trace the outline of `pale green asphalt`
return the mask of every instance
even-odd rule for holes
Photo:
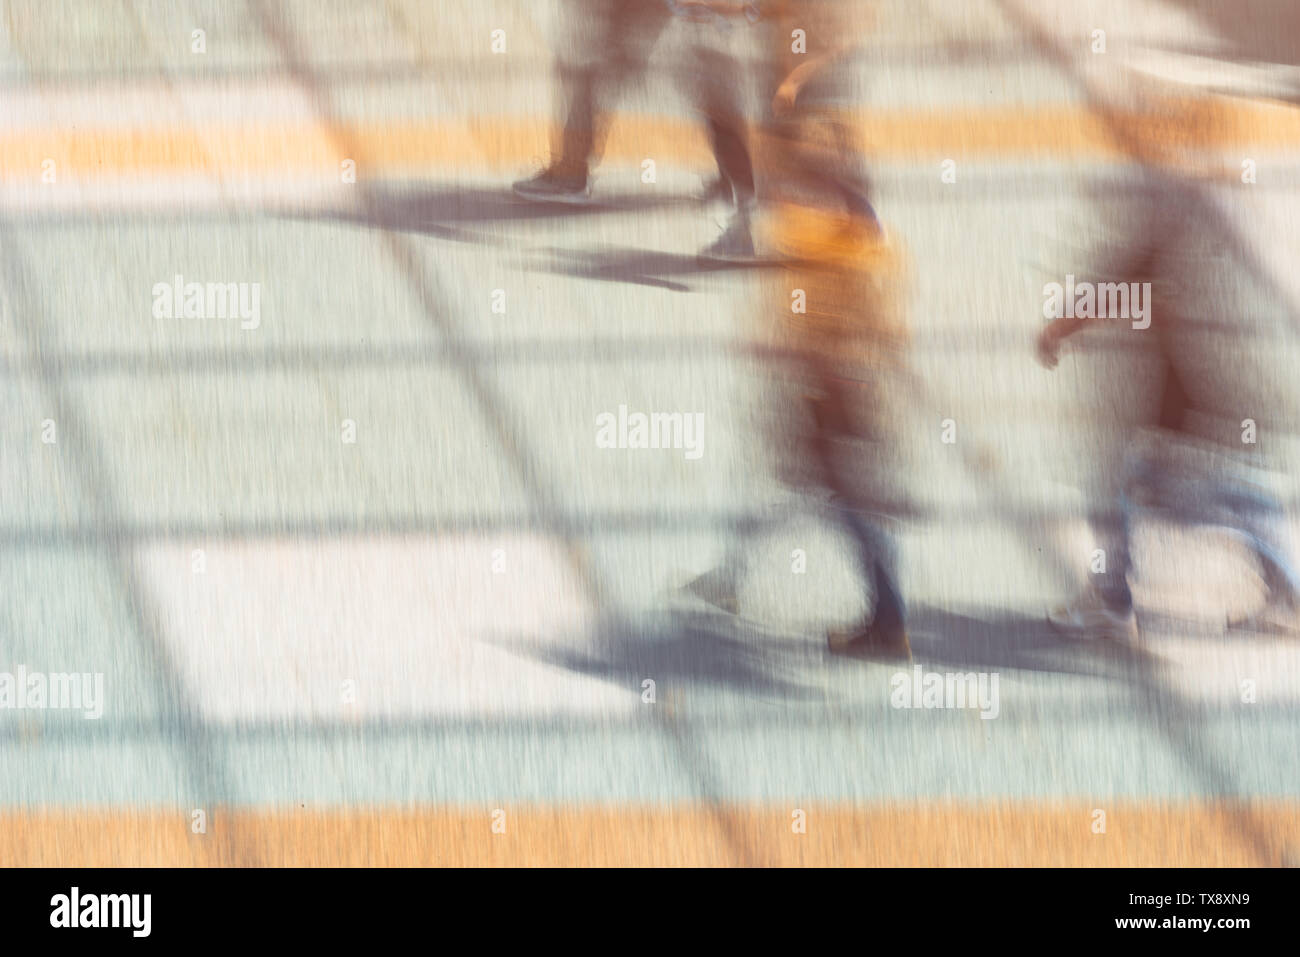
[[[772,368],[739,344],[756,336],[753,274],[693,272],[690,257],[714,236],[722,211],[685,200],[707,170],[664,170],[657,190],[671,200],[633,210],[461,223],[450,237],[434,213],[391,231],[334,210],[5,211],[0,439],[0,669],[104,672],[108,701],[102,721],[56,712],[0,713],[0,805],[689,800],[1270,796],[1299,796],[1300,675],[1294,650],[1262,639],[1155,629],[1140,651],[1060,642],[1039,622],[1073,587],[1057,568],[1087,561],[1084,534],[1041,515],[1074,516],[1105,486],[1106,457],[1151,386],[1140,363],[1100,350],[1044,372],[1031,357],[1044,282],[1071,268],[1102,211],[1085,189],[1090,177],[1126,174],[1058,163],[964,165],[954,186],[928,165],[886,164],[877,170],[880,211],[912,255],[914,364],[925,389],[910,425],[914,493],[928,515],[901,535],[917,662],[929,670],[998,673],[1001,714],[891,709],[890,666],[827,661],[819,635],[862,607],[844,539],[804,511],[754,542],[740,622],[679,607],[672,589],[721,558],[738,516],[789,512],[762,441]],[[486,80],[488,97],[460,70],[442,82],[377,6],[293,3],[321,26],[303,37],[305,103],[360,117],[367,111],[528,112],[549,103],[549,66]],[[867,95],[886,105],[1078,101],[1070,75],[1023,41],[995,3],[970,4],[950,18],[936,5],[890,5],[882,67]],[[292,73],[256,18],[225,13],[226,4],[131,3],[134,24],[73,3],[65,66],[115,71],[124,61],[182,88],[196,66],[167,46],[193,22],[210,23],[208,71]],[[1184,553],[1182,592],[1203,596],[1202,619],[1240,600],[1246,562],[1210,533],[1147,536],[1149,568]],[[704,457],[596,449],[595,416],[618,408],[705,413]],[[245,332],[232,320],[154,320],[151,289],[174,277],[262,283],[261,327]],[[430,178],[369,193],[371,202],[397,212],[435,194],[504,196],[509,177]],[[963,41],[995,46],[1015,69],[981,67],[920,49]],[[359,68],[388,58],[445,89],[435,97]],[[602,169],[605,198],[644,199],[633,170]],[[1293,338],[1262,347],[1267,377],[1297,367]],[[35,70],[10,43],[4,82],[30,83]],[[474,37],[510,8],[478,4],[463,26]],[[336,689],[342,676],[360,676],[361,704],[343,710]],[[958,422],[958,445],[939,442],[944,418]],[[1239,702],[1242,678],[1259,685],[1257,703]],[[191,574],[194,548],[209,556],[204,579]],[[56,421],[58,443],[41,444],[43,420]],[[339,441],[343,419],[357,423],[356,444]],[[807,573],[791,574],[792,550],[808,555]],[[490,309],[494,289],[507,290],[504,316]],[[657,702],[641,702],[645,678],[656,681]]]

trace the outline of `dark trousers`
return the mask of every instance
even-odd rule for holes
[[[832,495],[832,507],[838,520],[853,539],[862,577],[875,591],[874,623],[882,626],[902,624],[906,615],[904,601],[897,583],[897,548],[892,536],[874,515],[873,506],[844,469],[837,450],[843,442],[859,442],[877,439],[876,431],[860,410],[861,404],[853,393],[853,383],[838,376],[830,364],[812,357],[807,363],[816,392],[812,400],[813,427],[808,446],[815,461],[818,481]]]
[[[580,64],[560,64],[559,81],[564,102],[563,127],[552,168],[565,175],[586,178],[603,149],[608,114],[617,96],[644,74],[653,48],[673,17],[663,0],[589,0],[577,7],[594,34],[587,40],[598,53],[594,59]],[[737,73],[729,57],[701,52],[685,80],[690,98],[703,117],[720,176],[731,189],[738,205],[746,204],[755,194],[755,181],[741,104],[735,88]],[[695,29],[713,29],[705,24],[691,24]]]

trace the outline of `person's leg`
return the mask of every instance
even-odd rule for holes
[[[1275,495],[1262,489],[1248,490],[1239,487],[1222,491],[1221,500],[1235,517],[1234,527],[1246,536],[1263,569],[1265,582],[1269,590],[1268,603],[1275,606],[1282,606],[1293,612],[1300,612],[1300,575],[1295,564],[1296,550],[1285,512]]]
[[[1247,244],[1253,240],[1271,252],[1271,244],[1288,242],[1285,219],[1256,216],[1271,209],[1270,204],[1230,192],[1231,201],[1216,200],[1212,187],[1189,188],[1180,206],[1188,225],[1176,232],[1175,255],[1170,258],[1179,278],[1180,310],[1195,321],[1183,321],[1165,346],[1173,363],[1183,369],[1190,405],[1233,432],[1244,418],[1258,419],[1260,432],[1288,429],[1288,416],[1272,384],[1280,370],[1266,348],[1259,345],[1291,322],[1293,314],[1283,294],[1286,279],[1276,274],[1278,260]],[[1300,624],[1300,572],[1285,509],[1265,478],[1269,460],[1254,447],[1238,443],[1234,437],[1176,477],[1185,521],[1219,525],[1242,536],[1261,566],[1272,610],[1289,612],[1292,628]],[[1223,241],[1234,225],[1241,235],[1235,242]],[[1214,330],[1230,322],[1230,335]]]
[[[1103,549],[1106,561],[1105,571],[1096,575],[1095,587],[1107,607],[1121,615],[1131,614],[1133,603],[1128,577],[1131,566],[1130,544],[1136,517],[1144,504],[1151,503],[1168,508],[1177,506],[1171,483],[1175,482],[1149,436],[1141,436],[1126,450],[1121,471],[1121,486],[1117,502],[1119,510],[1117,515],[1097,516],[1093,525],[1098,547]],[[1174,435],[1182,431],[1189,406],[1189,396],[1175,362],[1163,361],[1163,385],[1157,413],[1156,427],[1164,433]],[[1166,324],[1158,334],[1163,338],[1170,334]],[[1162,356],[1168,356],[1167,347],[1162,346]]]
[[[848,632],[828,636],[832,652],[911,657],[905,628],[906,612],[897,573],[897,545],[879,518],[868,511],[862,490],[846,474],[840,460],[841,445],[870,440],[874,432],[868,419],[874,411],[860,407],[870,394],[837,374],[831,363],[818,356],[809,363],[819,387],[813,439],[810,446],[821,473],[821,483],[831,494],[835,516],[853,539],[862,579],[873,592],[873,609],[863,622]]]
[[[1128,544],[1133,513],[1132,502],[1122,493],[1118,510],[1104,513],[1094,513],[1090,520],[1094,544],[1102,552],[1105,570],[1093,574],[1093,587],[1107,608],[1117,614],[1128,615],[1133,607],[1132,596],[1128,583],[1128,573],[1130,561]]]
[[[1168,478],[1169,490],[1166,497],[1172,510],[1187,524],[1211,524],[1225,528],[1242,536],[1260,563],[1271,603],[1285,605],[1300,613],[1300,574],[1296,567],[1296,552],[1286,513],[1276,493],[1269,487],[1262,474],[1254,470],[1240,449],[1220,447],[1201,464],[1186,467],[1177,475]]]
[[[1212,452],[1202,448],[1198,464],[1184,468],[1179,475],[1170,478],[1163,503],[1176,518],[1186,523],[1219,526],[1242,537],[1260,564],[1271,601],[1300,611],[1300,575],[1295,562],[1296,553],[1285,510],[1276,494],[1235,450],[1219,448]]]
[[[562,64],[559,68],[559,83],[565,103],[563,123],[553,161],[548,168],[554,175],[578,181],[585,186],[589,176],[589,163],[595,147],[596,101],[597,67],[591,65],[567,66]]]
[[[666,4],[632,0],[590,0],[575,7],[572,29],[585,35],[571,57],[561,58],[556,70],[563,120],[549,165],[535,177],[515,183],[516,191],[536,198],[557,199],[586,194],[591,168],[599,160],[608,126],[607,114],[613,100],[629,79],[644,73],[650,53],[671,16]]]
[[[898,630],[903,628],[906,616],[906,608],[898,581],[898,548],[893,537],[876,518],[858,508],[847,507],[840,510],[841,520],[855,541],[857,557],[864,580],[871,584],[874,594],[874,606],[870,619],[870,626],[877,629]]]
[[[706,126],[709,138],[719,170],[723,193],[730,195],[732,207],[727,224],[722,235],[703,252],[706,257],[748,259],[754,256],[752,229],[756,206],[755,181],[751,158],[742,126],[732,117],[718,115],[707,117]]]
[[[1093,507],[1088,517],[1093,551],[1101,553],[1091,557],[1088,586],[1070,602],[1052,609],[1048,615],[1049,622],[1062,632],[1081,638],[1135,638],[1137,634],[1135,609],[1128,579],[1131,565],[1130,543],[1137,515],[1153,496],[1161,495],[1164,482],[1161,466],[1147,437],[1136,429],[1121,460],[1112,462],[1119,477],[1111,492]],[[1167,410],[1177,407],[1179,386],[1171,375],[1166,374],[1160,408]]]
[[[1079,638],[1135,638],[1138,632],[1129,582],[1131,535],[1137,514],[1161,483],[1163,473],[1143,430],[1155,424],[1176,428],[1186,406],[1186,394],[1160,339],[1171,318],[1161,313],[1152,331],[1125,329],[1126,344],[1135,354],[1154,349],[1162,385],[1157,406],[1145,409],[1130,427],[1133,433],[1122,456],[1103,464],[1102,473],[1109,476],[1105,496],[1091,508],[1087,521],[1095,549],[1101,550],[1104,570],[1089,572],[1089,585],[1073,600],[1048,612],[1048,620],[1060,630]],[[1168,229],[1168,184],[1152,171],[1143,171],[1132,203],[1108,211],[1108,235],[1125,237],[1125,241],[1102,249],[1092,276],[1097,282],[1145,282],[1159,279]]]
[[[566,154],[576,162],[580,159],[585,170],[597,164],[603,151],[608,127],[608,115],[616,100],[632,82],[640,81],[646,73],[649,59],[663,32],[673,17],[666,3],[641,0],[603,0],[603,27],[597,41],[601,46],[600,65],[585,115],[574,118],[585,125]]]
[[[746,25],[732,24],[724,28],[706,24],[692,24],[689,74],[691,78],[688,93],[703,118],[719,174],[731,188],[738,206],[752,201],[755,194],[755,178],[748,141],[745,103],[752,70],[741,58],[751,52],[752,41],[760,34]]]
[[[564,34],[556,54],[555,80],[559,126],[552,139],[550,162],[535,176],[514,182],[515,192],[532,199],[547,201],[580,201],[586,199],[590,160],[596,139],[598,86],[606,69],[604,58],[613,15],[611,0],[575,0],[565,9]]]
[[[738,209],[745,209],[752,205],[755,195],[755,180],[752,161],[742,121],[728,111],[719,111],[706,116],[706,129],[710,145],[721,177],[730,188],[734,203]]]
[[[830,425],[822,410],[819,364],[807,358],[797,366],[767,373],[762,380],[763,406],[758,444],[765,452],[754,457],[754,483],[737,483],[749,493],[743,497],[747,512],[732,526],[721,562],[686,584],[684,590],[695,597],[735,614],[739,608],[738,594],[749,569],[755,547],[785,525],[805,516],[842,523],[846,520],[838,508],[828,512],[823,501],[831,484],[824,464],[832,452],[820,443],[819,432]],[[777,484],[784,489],[778,501],[773,499],[773,486],[759,477],[764,461],[769,461]],[[870,582],[870,568],[863,573]],[[791,277],[791,283],[805,281]]]
[[[1070,602],[1051,610],[1048,615],[1049,622],[1063,633],[1082,638],[1132,638],[1136,636],[1136,618],[1128,578],[1130,561],[1129,543],[1134,513],[1134,503],[1126,489],[1118,495],[1113,509],[1094,511],[1089,520],[1094,546],[1101,550],[1105,562],[1103,570],[1092,574],[1090,586]]]
[[[1092,566],[1090,587],[1076,600],[1051,612],[1048,619],[1057,627],[1082,637],[1130,638],[1136,635],[1136,620],[1129,580],[1131,565],[1131,542],[1135,521],[1141,510],[1154,502],[1163,506],[1170,505],[1169,479],[1149,436],[1140,430],[1130,442],[1119,466],[1119,482],[1113,498],[1096,506],[1088,520],[1094,547],[1100,551],[1101,567]],[[1166,362],[1158,423],[1181,422],[1185,407],[1185,396],[1180,381],[1171,364]]]
[[[739,42],[733,32],[745,27],[732,27],[733,34],[722,34],[714,27],[696,24],[696,29],[709,32],[696,42],[693,53],[695,76],[691,94],[702,117],[724,192],[731,196],[732,210],[724,235],[706,250],[706,255],[746,258],[753,256],[751,228],[756,202],[756,183],[752,157],[749,145],[741,79],[747,74],[728,44]]]

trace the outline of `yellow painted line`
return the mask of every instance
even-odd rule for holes
[[[0,816],[0,863],[15,866],[723,866],[1278,866],[1290,862],[1300,845],[1300,802],[1263,801],[1246,803],[1104,802],[1106,833],[1093,833],[1093,804],[937,803],[821,807],[805,804],[807,833],[792,832],[792,806],[670,807],[663,808],[506,806],[503,833],[493,833],[493,808],[217,809],[209,814],[206,834],[192,834],[190,812],[183,810],[11,811]]]
[[[341,159],[355,159],[360,176],[427,170],[469,169],[516,170],[546,159],[555,132],[547,121],[531,118],[483,117],[451,119],[411,119],[337,124],[330,129],[307,121],[189,128],[127,128],[29,129],[0,135],[0,179],[39,181],[43,160],[55,159],[60,179],[109,179],[153,174],[208,173],[218,178],[293,173],[336,176]],[[864,149],[870,154],[897,160],[1078,158],[1115,159],[1124,155],[1099,117],[1081,107],[959,109],[923,112],[877,111],[854,115]],[[1264,153],[1300,148],[1300,110],[1267,102],[1215,100],[1173,104],[1151,112],[1117,117],[1127,134],[1148,137],[1165,149],[1220,152],[1252,150]],[[699,124],[673,116],[619,115],[614,120],[605,154],[607,161],[639,163],[644,158],[696,167],[712,162]],[[340,157],[337,143],[349,143],[358,156]]]

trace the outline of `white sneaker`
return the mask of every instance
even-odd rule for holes
[[[1126,612],[1118,612],[1107,605],[1096,591],[1090,589],[1072,602],[1052,610],[1048,615],[1049,622],[1059,630],[1077,638],[1102,638],[1136,640],[1137,635],[1136,615],[1131,608]]]

